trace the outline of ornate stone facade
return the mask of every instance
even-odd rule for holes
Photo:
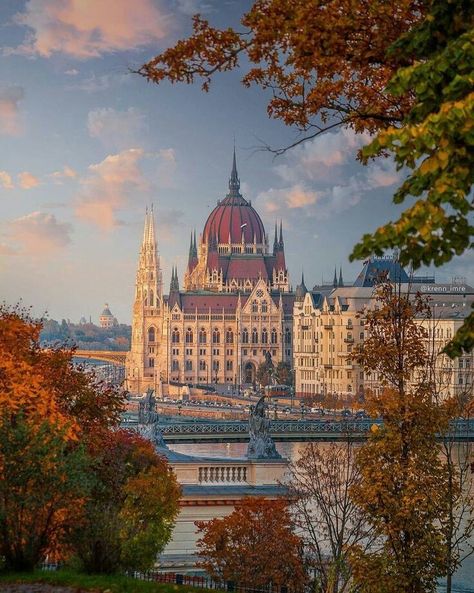
[[[156,388],[159,381],[208,384],[215,383],[240,385],[255,382],[258,365],[265,360],[265,354],[269,351],[275,364],[281,361],[292,362],[292,334],[294,294],[290,292],[288,271],[285,263],[284,244],[281,223],[278,234],[276,225],[272,252],[268,247],[268,238],[258,212],[241,196],[234,151],[233,164],[228,193],[209,215],[198,243],[194,232],[191,236],[188,265],[184,278],[184,290],[180,290],[177,269],[173,269],[169,295],[163,295],[159,260],[154,231],[153,212],[147,213],[137,274],[132,326],[132,343],[126,366],[127,387],[131,392],[142,393],[149,387]]]

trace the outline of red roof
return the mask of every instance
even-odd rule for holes
[[[242,239],[242,232],[244,236],[245,243],[253,243],[255,238],[256,243],[261,244],[265,242],[265,231],[263,223],[260,217],[254,208],[241,196],[229,195],[216,206],[209,216],[205,225],[203,233],[203,240],[208,242],[210,237],[217,237],[218,243],[228,244],[230,236],[230,243],[240,243]]]

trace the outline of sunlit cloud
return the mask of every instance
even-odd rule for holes
[[[27,27],[28,31],[23,43],[15,48],[10,48],[9,53],[19,53],[49,57],[56,53],[63,53],[75,58],[82,59],[97,57],[107,53],[135,49],[156,42],[165,36],[170,26],[169,18],[155,0],[70,0],[28,0],[23,10],[15,15],[15,23]]]
[[[1,186],[5,189],[12,189],[15,187],[14,186],[11,175],[5,171],[0,171],[0,186]]]
[[[77,172],[66,164],[61,171],[55,171],[49,175],[57,184],[62,184],[64,180],[69,179],[73,179],[77,177]]]
[[[132,107],[123,111],[116,110],[112,108],[100,108],[89,112],[87,122],[88,131],[90,136],[98,139],[106,146],[115,149],[122,149],[126,147],[136,145],[145,131],[145,125],[146,119],[143,113],[137,109]]]
[[[160,149],[156,155],[159,161],[157,169],[159,186],[163,187],[174,187],[175,183],[175,175],[177,164],[175,150],[172,148]]]
[[[79,74],[79,70],[75,69],[76,68],[73,68],[66,70],[64,73],[69,76],[75,76]]]
[[[106,157],[102,162],[89,166],[87,176],[81,180],[82,188],[76,200],[75,213],[81,219],[94,224],[108,231],[119,223],[116,217],[117,212],[126,206],[136,192],[145,191],[150,187],[138,165],[144,154],[143,150],[139,148],[133,148]]]
[[[22,123],[20,117],[19,103],[24,98],[24,91],[22,87],[16,86],[12,86],[6,88],[0,89],[0,134],[14,136],[19,135],[22,131]]]
[[[19,186],[23,189],[30,189],[36,187],[40,185],[40,181],[38,177],[29,172],[25,171],[18,174],[18,182]]]
[[[22,253],[40,255],[49,254],[60,251],[70,243],[71,225],[57,220],[54,214],[49,214],[37,211],[11,221],[8,225],[8,232],[9,237]]]

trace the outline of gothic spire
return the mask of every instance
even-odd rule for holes
[[[145,216],[144,228],[143,235],[142,246],[144,247],[147,241],[148,234],[149,220],[148,207],[146,207]]]
[[[188,259],[189,263],[192,261],[194,253],[194,246],[193,237],[193,233],[191,232],[190,244],[189,251],[189,255]]]
[[[341,265],[340,269],[338,285],[339,287],[343,287],[344,285],[342,271],[342,267]]]
[[[197,246],[196,235],[196,231],[194,228],[194,233],[193,250],[193,254],[197,259]]]
[[[234,144],[233,157],[233,164],[231,174],[229,181],[229,185],[230,195],[234,195],[236,196],[240,195],[240,180],[238,176],[236,161],[235,145]]]
[[[337,288],[338,284],[337,272],[336,267],[335,267],[333,283],[333,287],[336,288]]]
[[[282,250],[284,249],[283,235],[282,228],[282,219],[280,222],[279,243],[279,247],[281,251]]]
[[[148,215],[149,222],[148,223],[148,227],[147,242],[149,246],[154,246],[155,244],[154,218],[153,207],[153,203],[151,206],[150,212]]]
[[[274,239],[273,250],[274,256],[278,250],[278,246],[277,227],[277,222],[275,221]]]

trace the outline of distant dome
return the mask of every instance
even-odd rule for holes
[[[106,303],[104,308],[101,314],[101,316],[113,317],[112,313],[111,312],[107,303]]]
[[[216,238],[218,243],[224,244],[231,243],[241,243],[243,234],[245,244],[254,243],[261,244],[265,243],[265,230],[262,220],[254,208],[240,195],[240,182],[237,172],[235,154],[234,150],[233,166],[229,183],[229,192],[225,198],[219,202],[209,216],[204,227],[203,236],[203,241],[208,243],[210,238]]]

